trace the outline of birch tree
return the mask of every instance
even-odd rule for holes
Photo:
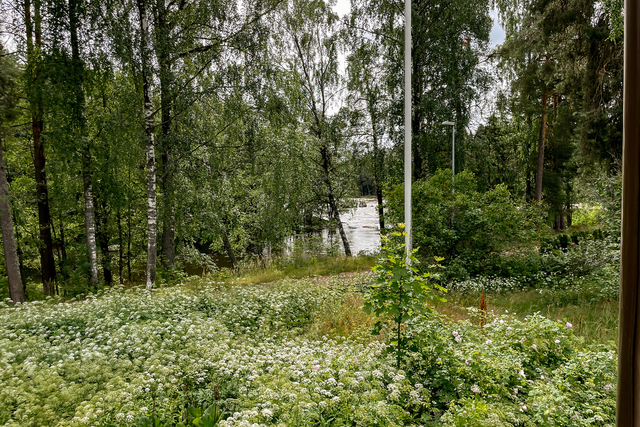
[[[412,171],[414,179],[424,179],[437,169],[451,167],[451,144],[445,144],[445,130],[439,123],[453,120],[456,124],[456,135],[462,136],[471,116],[471,107],[488,84],[487,72],[478,66],[487,52],[491,23],[488,0],[473,1],[463,0],[413,0],[412,5],[412,104],[413,108],[412,127]],[[402,147],[404,99],[402,90],[404,79],[404,4],[395,0],[352,0],[351,16],[347,24],[352,32],[356,32],[376,45],[383,54],[384,67],[383,80],[390,101],[388,135],[398,148]],[[465,141],[458,138],[455,145],[459,148]]]
[[[139,17],[139,35],[141,68],[143,91],[144,131],[146,143],[147,202],[147,253],[146,276],[146,287],[150,288],[154,286],[156,274],[157,254],[157,205],[156,182],[156,165],[154,131],[154,112],[151,97],[152,93],[151,54],[149,42],[149,27],[146,0],[137,0],[137,5]]]
[[[384,78],[382,58],[378,45],[355,28],[351,27],[348,32],[348,38],[351,48],[351,53],[348,58],[348,68],[349,78],[348,87],[350,92],[349,101],[351,108],[360,112],[364,119],[360,126],[364,135],[370,140],[373,162],[373,171],[378,209],[379,224],[381,232],[385,227],[383,202],[384,162],[385,152],[382,139],[386,136],[386,126],[388,118],[385,113],[390,107],[389,100],[384,88]]]
[[[80,17],[81,9],[81,0],[69,0],[68,8],[69,12],[69,31],[72,54],[72,72],[71,76],[75,97],[73,105],[73,115],[76,126],[82,160],[82,175],[84,198],[84,213],[87,248],[90,271],[90,283],[95,287],[98,282],[98,271],[95,218],[94,200],[91,165],[91,146],[88,135],[84,82],[84,65],[80,55],[78,32],[81,21]]]
[[[319,158],[314,161],[320,170],[321,180],[324,187],[330,219],[334,221],[340,235],[346,256],[351,256],[350,246],[340,217],[339,200],[335,191],[334,174],[336,156],[341,145],[340,137],[332,123],[331,108],[335,112],[337,102],[345,88],[338,69],[339,19],[323,0],[292,0],[288,5],[283,21],[282,33],[285,37],[281,42],[288,72],[292,73],[303,101],[303,116],[311,136],[316,140]]]

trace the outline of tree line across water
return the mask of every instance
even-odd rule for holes
[[[333,10],[334,3],[321,0],[100,0],[24,0],[4,3],[2,30],[10,36],[0,55],[0,214],[5,262],[1,265],[11,300],[19,302],[40,292],[25,285],[30,279],[41,277],[43,295],[83,293],[102,284],[143,281],[149,286],[183,266],[187,255],[195,250],[225,251],[234,263],[238,254],[282,246],[286,236],[324,223],[337,228],[346,255],[352,255],[340,218],[346,199],[365,186],[378,197],[381,229],[386,228],[381,200],[402,181],[404,53],[404,6],[395,0],[352,0],[350,12],[340,18]],[[502,184],[512,197],[545,203],[540,215],[558,231],[571,224],[572,205],[589,197],[585,185],[614,173],[621,150],[622,108],[621,2],[588,0],[517,0],[513,1],[415,0],[413,4],[412,96],[413,178],[418,183],[451,166],[451,130],[440,123],[454,120],[456,131],[456,170],[474,172],[481,193]],[[496,7],[507,37],[502,45],[490,47],[491,8]]]

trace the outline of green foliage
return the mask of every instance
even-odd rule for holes
[[[482,178],[481,182],[508,178],[505,182],[514,193],[533,200],[541,129],[545,127],[542,196],[547,208],[546,221],[560,231],[570,224],[571,209],[579,202],[586,177],[597,176],[599,167],[610,173],[616,169],[622,150],[622,45],[620,37],[622,1],[572,0],[562,2],[544,1],[499,1],[495,3],[506,35],[504,43],[497,48],[501,73],[510,83],[510,89],[497,97],[496,108],[500,120],[490,118],[487,124],[479,128],[476,137],[480,152],[473,153],[473,162],[468,166]],[[504,168],[493,167],[496,163]]]
[[[568,235],[559,235],[566,237],[560,241],[560,248],[555,249],[547,245],[544,249],[541,245],[542,259],[542,270],[548,273],[556,273],[560,275],[566,275],[585,276],[595,271],[608,265],[619,267],[620,259],[620,248],[619,243],[610,238],[600,239],[589,239],[581,240],[578,244],[571,242],[570,244]],[[563,242],[566,245],[562,247]]]
[[[136,427],[214,427],[218,426],[223,417],[230,415],[226,410],[225,412],[218,401],[204,409],[191,406],[187,407],[179,417],[180,421],[176,423],[174,419],[166,421],[156,418],[155,415],[139,417],[136,423]]]
[[[589,208],[581,208],[575,209],[572,213],[572,225],[581,226],[594,226],[601,222],[601,217],[603,213],[602,207],[598,206],[594,206]]]
[[[502,253],[498,256],[492,256],[490,262],[482,272],[481,275],[493,275],[506,278],[513,277],[531,277],[536,275],[542,268],[542,258],[539,252],[533,248],[528,247],[518,249],[514,248]]]
[[[7,54],[1,43],[0,46],[0,138],[4,139],[5,128],[7,123],[15,119],[19,116],[18,103],[19,93],[18,80],[20,76],[20,71],[11,55]]]
[[[573,325],[554,322],[538,315],[530,316],[521,322],[506,315],[500,316],[485,314],[485,326],[479,327],[467,322],[452,324],[437,318],[415,325],[413,332],[420,338],[420,351],[412,355],[406,370],[413,378],[426,379],[424,386],[430,390],[439,410],[444,413],[438,425],[455,426],[538,426],[543,418],[556,411],[572,415],[561,424],[556,424],[561,417],[553,417],[543,425],[572,425],[573,417],[587,420],[598,414],[610,423],[615,407],[615,399],[611,400],[616,371],[614,352],[609,348],[594,348],[581,354],[574,351],[581,341],[572,333]],[[549,398],[562,400],[562,406],[550,405],[544,402]],[[482,314],[476,310],[470,314],[477,320]],[[598,397],[591,399],[594,391]]]
[[[3,303],[0,309],[0,364],[3,368],[0,379],[0,422],[21,426],[27,418],[32,426],[70,425],[131,426],[138,420],[142,424],[174,425],[179,421],[186,425],[204,421],[203,408],[209,408],[209,418],[225,418],[219,425],[231,426],[246,423],[279,424],[295,427],[309,423],[332,422],[336,425],[354,423],[385,426],[405,425],[411,419],[404,402],[429,407],[427,390],[408,396],[414,388],[388,357],[383,342],[368,342],[359,338],[334,340],[327,337],[308,338],[303,335],[317,315],[360,288],[367,278],[361,275],[349,279],[286,281],[249,287],[223,284],[208,277],[187,285],[153,291],[113,289],[70,304],[30,303],[13,310]]]
[[[444,426],[500,426],[504,427],[521,426],[606,426],[615,424],[615,382],[616,363],[613,351],[595,348],[577,354],[550,375],[536,375],[536,379],[532,380],[528,394],[520,392],[511,396],[510,400],[493,401],[483,396],[462,399],[445,414],[442,419]]]
[[[413,212],[413,240],[424,257],[443,256],[448,267],[447,274],[454,277],[464,277],[482,272],[507,245],[528,240],[535,234],[535,214],[529,206],[523,203],[517,203],[504,185],[499,185],[484,193],[476,191],[476,180],[473,174],[467,171],[457,174],[452,188],[452,176],[450,170],[440,170],[431,176],[429,180],[415,182],[412,188]],[[391,192],[387,203],[390,218],[396,221],[404,216],[403,187],[398,185]]]
[[[403,324],[412,322],[426,315],[434,314],[433,308],[428,304],[431,300],[446,301],[436,291],[447,292],[443,287],[428,282],[429,273],[420,274],[418,268],[419,262],[415,256],[417,249],[413,250],[408,256],[406,252],[404,239],[407,234],[404,230],[404,224],[399,224],[398,230],[392,231],[386,236],[382,236],[382,248],[383,256],[372,270],[379,275],[377,280],[366,295],[363,309],[366,314],[373,314],[376,320],[372,333],[378,336],[388,321],[393,322],[396,330],[391,342],[395,347],[397,364],[399,369],[402,360],[406,357],[408,351],[414,350],[414,344],[411,339],[403,333]],[[436,257],[436,262],[443,260]]]
[[[439,125],[442,121],[456,119],[457,153],[462,154],[466,137],[465,128],[471,117],[471,104],[481,91],[488,86],[490,78],[486,70],[478,66],[481,57],[487,53],[491,24],[489,16],[490,2],[484,0],[472,2],[454,0],[450,2],[414,2],[412,14],[412,73],[413,113],[412,132],[414,136],[412,150],[414,179],[424,178],[437,169],[450,165],[451,153],[451,132]],[[389,182],[397,183],[402,180],[402,134],[403,110],[401,92],[403,85],[403,74],[397,71],[403,68],[404,54],[404,9],[390,0],[357,0],[352,2],[351,15],[345,19],[350,32],[372,44],[376,48],[368,53],[372,55],[367,68],[381,76],[364,87],[375,89],[378,80],[383,83],[380,87],[385,89],[380,100],[382,104],[388,102],[389,106],[385,114],[389,123],[385,128],[395,146],[386,159]]]
[[[603,0],[604,9],[609,16],[609,22],[610,34],[609,38],[613,41],[621,42],[623,37],[624,31],[624,0]]]
[[[536,420],[533,425],[562,425],[563,420],[545,412],[554,407],[568,422],[602,418],[609,421],[614,408],[616,353],[609,347],[583,349],[576,324],[558,323],[536,315],[519,320],[512,316],[469,311],[470,321],[455,322],[439,315],[417,316],[402,326],[413,347],[406,354],[402,371],[388,348],[395,349],[394,337],[372,340],[361,332],[323,336],[321,327],[334,310],[354,311],[360,295],[378,282],[380,273],[352,277],[293,280],[241,287],[235,280],[223,283],[210,276],[189,281],[184,285],[152,291],[116,288],[68,304],[51,300],[0,308],[0,422],[7,425],[60,426],[177,426],[194,426],[245,427],[254,424],[293,427],[316,425],[394,427],[424,425],[488,425],[497,418],[505,425],[519,425],[516,420]]]

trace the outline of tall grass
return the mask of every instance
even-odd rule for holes
[[[264,260],[254,259],[247,261],[242,261],[236,270],[223,270],[222,273],[234,279],[235,284],[245,284],[269,282],[286,278],[299,278],[313,276],[320,276],[337,274],[347,272],[361,272],[369,270],[376,264],[377,257],[371,255],[360,255],[355,257],[337,256],[297,257],[281,257]]]
[[[562,303],[562,301],[554,300],[553,294],[547,291],[547,295],[539,290],[529,290],[525,291],[502,294],[487,294],[486,298],[488,311],[499,313],[509,313],[521,318],[537,313],[554,320],[571,323],[575,334],[584,338],[585,344],[603,344],[617,341],[618,327],[618,315],[619,303],[615,300],[610,301],[590,302],[582,301]],[[468,318],[466,307],[480,307],[480,294],[466,294],[458,292],[450,292],[447,296],[447,303],[442,303],[437,306],[438,311],[451,317],[460,320]]]

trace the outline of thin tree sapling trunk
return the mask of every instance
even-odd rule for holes
[[[64,226],[61,218],[60,221],[60,240],[61,258],[61,262],[64,266],[67,262],[66,244],[66,240],[64,230]]]
[[[233,268],[237,268],[237,262],[234,251],[229,239],[228,235],[227,230],[224,224],[222,224],[221,227],[222,234],[223,240],[227,254],[232,264]]]
[[[69,0],[69,24],[74,76],[70,79],[75,85],[75,95],[74,116],[80,134],[82,154],[82,169],[84,200],[85,227],[87,246],[87,252],[90,268],[90,282],[94,288],[98,282],[97,252],[95,218],[95,211],[93,198],[91,160],[91,149],[87,133],[88,132],[85,106],[84,85],[84,67],[80,58],[78,34],[79,18],[79,0]]]
[[[129,208],[127,218],[127,264],[128,282],[131,283],[132,281],[132,275],[131,262],[132,254],[131,250],[132,230],[132,213],[131,204],[129,204]]]
[[[337,204],[333,191],[330,178],[330,161],[328,152],[329,148],[324,143],[321,150],[322,160],[322,164],[324,175],[325,184],[327,188],[327,192],[329,203],[330,215],[335,221],[339,231],[346,256],[352,256],[350,247],[343,225],[341,221]]]
[[[108,212],[106,203],[103,201],[94,203],[98,208],[96,212],[97,227],[96,234],[97,241],[100,248],[104,279],[105,285],[110,286],[113,284],[113,278],[111,264],[111,256],[109,252],[108,221]]]
[[[21,239],[18,226],[19,223],[16,214],[15,210],[12,210],[13,223],[15,227],[14,229],[16,245],[16,250],[19,263],[19,269],[21,277],[25,276],[23,275],[24,271],[23,254],[21,247],[19,243]],[[23,281],[23,285],[22,286],[25,299],[26,301],[28,298],[27,290],[26,286],[26,282]]]
[[[376,192],[378,207],[378,211],[380,231],[382,232],[385,228],[383,203],[382,186],[383,163],[382,158],[383,154],[379,147],[377,130],[376,125],[375,113],[371,104],[370,106],[370,114],[372,126],[373,149],[374,161],[374,175]]]
[[[120,284],[123,284],[123,250],[124,252],[123,245],[123,240],[122,221],[120,208],[118,208],[117,213],[118,240],[118,244],[119,258],[118,262],[119,280]]]

